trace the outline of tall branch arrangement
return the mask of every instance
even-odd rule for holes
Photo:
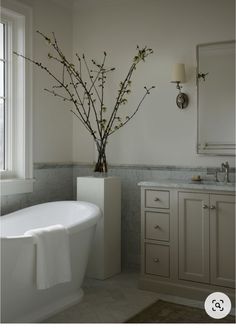
[[[52,77],[55,83],[50,89],[43,89],[47,92],[63,100],[72,104],[70,111],[77,117],[89,132],[95,141],[98,152],[98,159],[94,171],[99,172],[107,172],[106,148],[108,137],[125,125],[134,117],[146,97],[154,87],[144,87],[144,93],[137,105],[130,115],[125,115],[124,110],[120,110],[128,101],[128,97],[131,92],[132,83],[131,78],[139,63],[144,62],[146,57],[153,53],[153,50],[147,47],[141,48],[137,45],[137,53],[134,57],[127,74],[122,82],[120,82],[115,101],[112,110],[108,110],[105,104],[105,96],[104,92],[108,74],[115,70],[115,68],[107,68],[105,65],[107,55],[104,51],[102,62],[98,63],[93,58],[89,64],[84,54],[81,56],[76,53],[77,64],[71,63],[65,56],[59,46],[54,33],[49,37],[39,31],[37,31],[46,41],[51,49],[48,55],[49,59],[58,63],[61,69],[54,72],[40,62],[14,52],[17,55],[33,63]]]

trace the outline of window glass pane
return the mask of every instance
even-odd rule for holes
[[[5,151],[4,146],[5,141],[4,134],[5,136],[4,129],[4,103],[3,99],[0,99],[0,170],[4,170],[4,164],[5,160],[4,155]]]
[[[5,63],[0,61],[0,97],[4,97],[5,96],[4,91],[4,67]]]
[[[0,23],[0,59],[4,59],[4,24]]]

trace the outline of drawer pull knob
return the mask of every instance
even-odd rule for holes
[[[160,262],[159,258],[155,258],[152,260],[156,263]]]
[[[213,204],[210,208],[211,209],[215,209],[216,208]]]
[[[157,197],[153,200],[156,201],[160,201],[160,198]]]
[[[208,207],[205,203],[202,207],[203,209],[207,209]]]
[[[155,225],[157,226],[154,226],[154,229],[161,229],[159,225]]]

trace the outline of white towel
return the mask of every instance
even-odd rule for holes
[[[46,227],[37,229],[33,229],[26,232],[25,235],[33,236],[36,244],[36,283],[38,289],[46,289],[51,287],[59,283],[67,282],[71,280],[71,269],[70,256],[69,237],[67,229],[61,225],[54,225]]]

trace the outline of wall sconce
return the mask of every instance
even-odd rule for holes
[[[189,101],[188,96],[184,93],[181,92],[182,87],[180,84],[180,83],[184,83],[186,81],[185,72],[185,65],[183,64],[178,63],[173,65],[172,74],[172,78],[171,82],[174,83],[176,83],[176,87],[179,91],[179,93],[176,98],[176,102],[177,106],[181,109],[185,109],[188,105]]]
[[[203,78],[202,79],[205,83],[206,79],[206,76],[210,73],[208,72],[206,73],[198,73],[197,78],[199,79]]]

